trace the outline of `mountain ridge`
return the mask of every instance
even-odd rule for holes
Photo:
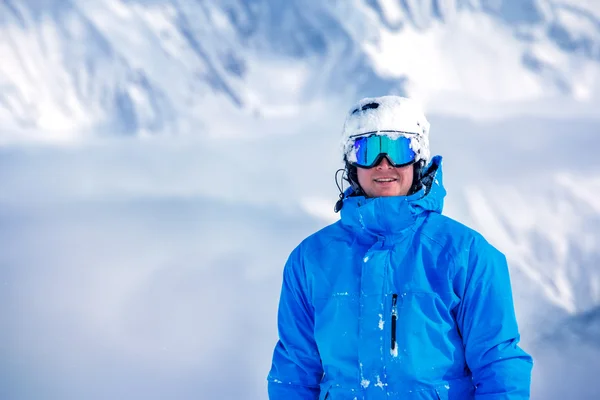
[[[283,107],[296,113],[317,97],[345,98],[386,93],[405,94],[435,98],[437,92],[463,90],[463,84],[472,85],[466,91],[477,98],[477,87],[488,86],[485,96],[490,99],[546,97],[556,95],[588,100],[600,85],[600,21],[594,11],[568,3],[534,0],[515,6],[511,2],[437,1],[430,2],[354,0],[350,3],[259,0],[230,0],[211,3],[169,0],[147,2],[107,0],[91,3],[80,1],[17,2],[10,0],[1,3],[0,49],[11,62],[0,67],[0,126],[44,130],[57,133],[89,131],[120,135],[188,131],[192,125],[208,131],[216,119],[236,113],[268,118],[269,109]],[[483,48],[489,57],[499,42],[492,34],[512,44],[501,46],[499,62],[476,55]],[[210,103],[219,102],[216,115]],[[262,71],[278,79],[266,79]],[[465,62],[461,53],[474,60]],[[497,73],[499,84],[491,82]],[[508,63],[504,70],[498,62]]]

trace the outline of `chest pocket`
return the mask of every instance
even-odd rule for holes
[[[424,382],[434,382],[443,380],[445,374],[456,367],[456,362],[460,364],[457,370],[462,369],[463,347],[451,313],[438,294],[425,291],[409,291],[392,295],[390,315],[391,324],[389,361],[388,365],[389,375],[398,377],[399,381],[412,380]]]

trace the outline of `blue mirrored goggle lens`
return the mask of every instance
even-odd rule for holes
[[[380,156],[385,155],[394,166],[399,166],[407,164],[415,160],[416,155],[411,146],[410,138],[402,136],[395,139],[382,135],[373,135],[366,137],[360,137],[356,138],[353,145],[353,149],[356,155],[356,161],[352,163],[361,167],[373,167],[380,160]]]

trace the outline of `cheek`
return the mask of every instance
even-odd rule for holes
[[[408,169],[405,169],[401,171],[399,171],[400,176],[401,174],[402,180],[404,183],[408,185],[412,185],[413,176],[413,172],[412,168]]]
[[[359,169],[357,171],[357,175],[359,183],[362,187],[363,183],[364,183],[368,182],[369,178],[369,170]]]

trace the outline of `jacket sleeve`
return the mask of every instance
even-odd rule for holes
[[[270,400],[315,400],[319,398],[320,391],[319,387],[323,374],[320,356],[314,339],[314,311],[306,293],[306,283],[300,248],[296,248],[290,256],[284,269],[282,288],[280,298],[278,316],[278,324],[279,340],[274,351],[271,370],[268,376],[268,394]]]
[[[533,359],[518,346],[520,338],[514,307],[509,272],[505,256],[482,238],[477,238],[470,247],[468,264],[457,271],[458,283],[458,291],[462,296],[457,313],[457,323],[463,339],[466,361],[471,371],[476,388],[475,400],[524,400],[530,398],[530,384]]]

